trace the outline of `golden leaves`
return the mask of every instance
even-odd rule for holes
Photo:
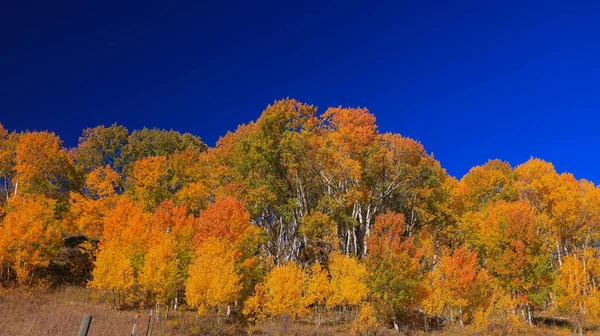
[[[307,304],[305,294],[305,281],[306,277],[301,268],[291,261],[290,263],[274,268],[267,276],[264,285],[266,300],[264,307],[266,312],[271,316],[278,316],[286,314],[294,318],[305,315],[308,312],[306,308]]]
[[[367,296],[369,292],[366,283],[367,272],[364,265],[355,258],[347,256],[335,252],[330,255],[329,268],[331,279],[331,295],[327,301],[328,307],[332,308],[338,306],[355,306],[360,304]]]
[[[62,242],[60,226],[54,215],[56,201],[40,195],[28,195],[10,199],[5,215],[0,224],[0,263],[6,262],[13,266],[20,284],[27,284],[31,279],[32,273],[36,268],[48,266],[53,257],[57,254]]]
[[[241,289],[240,278],[235,269],[236,252],[232,245],[215,238],[209,238],[200,245],[197,251],[193,262],[189,269],[189,276],[187,280],[186,291],[186,296],[189,304],[194,307],[198,307],[198,311],[201,315],[209,308],[217,308],[226,303],[234,300]]]

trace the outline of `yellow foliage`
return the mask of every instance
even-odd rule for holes
[[[154,156],[141,159],[134,161],[132,182],[133,190],[132,194],[135,199],[141,203],[144,209],[154,209],[166,196],[167,191],[166,187],[168,170],[166,156]]]
[[[150,215],[143,212],[141,208],[132,201],[126,198],[120,198],[116,204],[115,208],[107,213],[104,218],[103,236],[101,242],[110,242],[118,245],[128,257],[136,258],[134,266],[137,268],[141,266],[141,257],[148,247],[146,241],[150,223]]]
[[[134,270],[131,264],[131,260],[124,255],[119,247],[114,244],[103,244],[98,253],[95,263],[95,267],[92,274],[93,280],[89,283],[89,287],[113,291],[119,296],[125,295],[128,291],[132,290],[135,283],[134,274]],[[119,300],[116,305],[120,305]]]
[[[254,322],[262,320],[266,317],[265,307],[266,299],[264,286],[261,284],[257,284],[255,287],[255,294],[251,297],[246,300],[244,305],[243,314],[247,317],[250,322]]]
[[[352,324],[352,335],[363,336],[375,335],[376,329],[378,325],[377,323],[377,319],[375,315],[375,311],[373,307],[370,303],[363,303],[359,308],[358,316],[356,320]]]
[[[209,238],[202,243],[196,252],[195,259],[188,271],[189,275],[186,287],[186,295],[189,305],[198,309],[199,314],[204,314],[207,308],[218,308],[222,305],[235,299],[241,289],[240,278],[235,269],[236,252],[231,245],[219,240],[216,238]]]
[[[174,294],[174,291],[177,279],[177,271],[175,243],[171,234],[164,232],[157,242],[150,249],[144,258],[144,263],[139,274],[138,281],[142,289],[155,295],[157,302],[167,304]]]
[[[264,286],[266,295],[265,308],[266,313],[271,316],[278,316],[286,314],[294,318],[305,315],[308,312],[306,308],[307,305],[305,293],[305,288],[306,278],[301,268],[294,263],[290,262],[282,266],[276,267],[267,275]]]
[[[107,165],[103,167],[97,168],[88,174],[86,181],[86,187],[93,198],[97,197],[99,198],[111,196],[116,194],[116,188],[120,180],[119,174]]]
[[[572,256],[568,256],[563,259],[563,265],[560,270],[560,274],[555,282],[558,308],[570,314],[577,326],[581,328],[586,319],[597,317],[600,310],[600,294],[595,284],[590,281],[590,275],[586,267],[585,261]]]
[[[323,269],[319,263],[314,263],[311,269],[311,273],[308,279],[307,284],[306,297],[309,304],[325,305],[327,300],[331,294],[331,290],[332,291],[327,271]]]
[[[68,172],[73,168],[71,160],[62,146],[62,141],[54,133],[42,132],[27,132],[19,136],[19,140],[15,150],[15,169],[17,174],[18,192],[30,193],[34,195],[44,195],[50,197],[56,196],[68,181]]]
[[[360,263],[357,259],[337,253],[333,253],[330,257],[329,266],[331,277],[331,288],[332,294],[327,303],[328,307],[345,306],[355,306],[361,303],[368,295],[368,289],[365,283],[367,274],[364,264]]]

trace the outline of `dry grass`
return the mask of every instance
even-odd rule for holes
[[[41,335],[76,335],[84,315],[89,314],[93,317],[89,335],[129,335],[134,323],[137,323],[136,336],[141,331],[146,331],[149,308],[141,313],[135,310],[127,310],[117,311],[105,308],[104,304],[93,298],[93,292],[89,289],[74,287],[68,287],[49,292],[41,290],[23,291],[14,289],[0,290],[0,336]],[[235,318],[228,320],[221,319],[219,324],[214,316],[200,317],[193,311],[169,312],[169,320],[160,327],[153,328],[152,336],[169,335],[234,335],[247,334],[250,330],[246,324],[239,322],[234,324]],[[307,321],[294,322],[284,319],[262,323],[253,330],[253,335],[350,335],[350,325],[316,327]]]
[[[135,322],[136,324],[136,336],[141,331],[146,331],[148,320],[148,309],[141,313],[133,310],[126,310],[118,311],[106,309],[103,304],[92,298],[92,293],[89,289],[73,287],[69,287],[50,292],[40,290],[22,291],[12,289],[6,290],[0,289],[0,336],[41,335],[76,335],[84,315],[88,314],[93,316],[91,327],[88,335],[92,336],[107,335],[129,335]],[[216,320],[209,318],[199,318],[195,312],[178,312],[170,313],[169,321],[161,326],[157,324],[153,329],[152,335],[188,335],[227,334],[234,335],[246,332],[238,327],[223,321],[216,332]]]
[[[104,305],[92,297],[93,292],[88,289],[76,287],[69,287],[49,292],[41,290],[23,291],[12,289],[4,290],[0,288],[0,336],[41,335],[76,335],[84,315],[88,314],[93,316],[89,335],[129,335],[135,322],[137,336],[140,331],[146,331],[149,308],[144,311],[128,310],[117,311],[110,309],[105,309]],[[171,335],[241,335],[245,334],[264,335],[352,335],[350,324],[336,324],[334,315],[330,316],[329,323],[317,328],[310,319],[295,321],[283,318],[264,322],[256,326],[249,326],[236,317],[229,319],[221,319],[218,324],[215,316],[199,317],[194,311],[179,311],[169,313],[169,321],[153,328],[152,336]],[[513,325],[505,326],[492,324],[485,332],[474,332],[468,328],[463,329],[456,325],[449,325],[440,330],[427,333],[429,335],[563,335],[573,334],[571,328],[533,327],[522,325]],[[425,335],[424,331],[409,327],[408,321],[404,321],[400,335]],[[399,334],[382,325],[375,333],[379,336]],[[597,334],[597,329],[589,328],[586,334]]]
[[[89,335],[121,335],[126,334],[126,329],[130,331],[137,314],[133,312],[117,312],[105,310],[102,305],[91,302],[89,298],[89,292],[83,289],[68,288],[59,292],[47,293],[40,291],[23,292],[15,290],[5,290],[0,296],[0,335],[75,335],[78,330],[84,315],[89,314],[93,316],[92,326]]]

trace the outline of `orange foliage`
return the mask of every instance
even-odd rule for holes
[[[227,240],[232,243],[236,243],[241,237],[251,229],[250,216],[244,209],[243,203],[232,197],[219,198],[215,203],[209,205],[206,209],[201,212],[198,218],[198,232],[196,236],[196,243],[200,244],[205,240],[211,237],[216,237]]]
[[[9,201],[5,216],[0,224],[0,264],[7,262],[12,266],[16,273],[19,284],[30,284],[33,280],[33,272],[40,268],[47,267],[52,258],[56,256],[62,244],[60,225],[55,216],[54,211],[56,202],[41,195],[35,196],[25,196],[13,198]]]

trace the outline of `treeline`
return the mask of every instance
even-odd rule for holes
[[[448,174],[420,143],[397,134],[378,132],[374,116],[362,108],[331,108],[319,115],[315,107],[288,99],[268,106],[257,120],[223,136],[212,149],[194,135],[155,129],[130,131],[118,125],[85,129],[76,148],[64,148],[57,135],[47,132],[10,133],[0,126],[0,217],[0,280],[4,286],[50,286],[66,279],[51,270],[61,263],[67,239],[81,236],[70,256],[82,262],[71,262],[69,273],[89,278],[87,285],[104,291],[106,302],[117,308],[125,305],[182,302],[204,314],[243,314],[251,324],[284,315],[296,318],[311,316],[319,326],[325,313],[335,311],[354,324],[355,332],[365,334],[382,324],[402,328],[402,316],[414,312],[422,314],[424,329],[440,320],[478,332],[502,323],[531,323],[539,312],[567,315],[579,330],[598,317],[600,264],[599,251],[600,191],[593,183],[556,172],[552,164],[535,158],[515,168],[497,159],[475,167],[459,181]]]

